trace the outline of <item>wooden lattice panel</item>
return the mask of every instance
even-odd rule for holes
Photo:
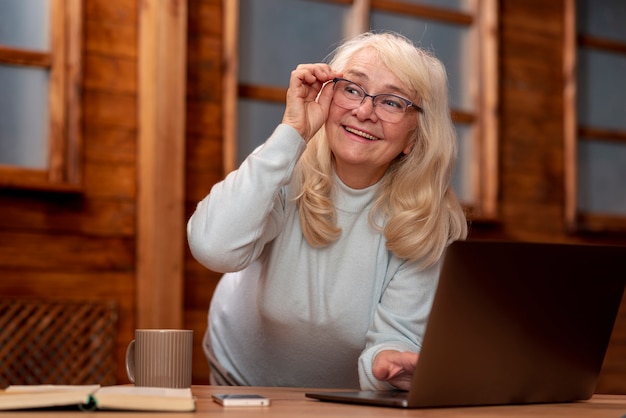
[[[117,320],[117,308],[115,302],[69,302],[30,300],[0,299],[0,387],[5,387],[10,384],[97,384],[106,385],[115,384],[115,375],[116,365],[114,354]]]

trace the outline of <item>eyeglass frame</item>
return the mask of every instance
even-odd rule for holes
[[[334,93],[337,82],[344,81],[348,83],[356,86],[361,89],[364,95],[359,104],[355,106],[352,110],[362,105],[366,98],[370,97],[372,100],[372,105],[375,110],[376,106],[376,98],[380,96],[392,96],[397,98],[405,102],[406,106],[404,110],[403,114],[406,114],[406,109],[413,108],[420,113],[424,114],[424,109],[418,105],[406,98],[392,93],[382,93],[374,95],[369,94],[360,84],[344,78],[336,77],[332,80],[333,84],[333,89]]]

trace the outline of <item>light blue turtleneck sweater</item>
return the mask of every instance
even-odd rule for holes
[[[279,125],[272,136],[223,181],[215,185],[208,196],[199,203],[187,226],[190,249],[195,258],[209,269],[225,273],[212,298],[204,347],[212,369],[221,373],[221,382],[238,385],[390,389],[389,385],[374,378],[371,371],[372,360],[379,351],[386,349],[419,352],[439,273],[439,265],[422,271],[417,264],[397,257],[385,248],[385,237],[369,224],[368,214],[373,202],[377,185],[358,190],[347,187],[336,177],[336,195],[337,223],[343,230],[339,240],[323,248],[312,248],[303,237],[290,183],[294,167],[307,145],[290,126]]]

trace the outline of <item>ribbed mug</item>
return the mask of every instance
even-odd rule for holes
[[[137,386],[176,388],[186,388],[191,386],[192,370],[193,330],[163,329],[136,329],[135,334],[135,339],[130,342],[126,351],[126,369],[129,380]]]

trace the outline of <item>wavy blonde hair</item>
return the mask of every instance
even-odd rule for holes
[[[372,48],[402,83],[416,93],[425,112],[411,112],[409,116],[418,118],[417,128],[413,134],[411,151],[396,158],[389,167],[378,187],[376,200],[369,214],[370,223],[384,234],[387,248],[400,258],[419,261],[423,269],[437,262],[450,242],[467,237],[467,222],[462,208],[450,185],[457,154],[456,132],[451,120],[448,102],[448,84],[446,72],[442,63],[430,53],[415,46],[409,39],[394,33],[376,33],[368,32],[351,39],[341,45],[335,50],[329,63],[334,70],[343,71],[353,55],[365,48]],[[314,247],[323,247],[337,240],[342,232],[336,224],[336,210],[332,198],[333,192],[334,158],[327,142],[325,129],[320,129],[310,141],[296,168],[294,179],[299,194],[296,198],[301,227],[306,240]]]

